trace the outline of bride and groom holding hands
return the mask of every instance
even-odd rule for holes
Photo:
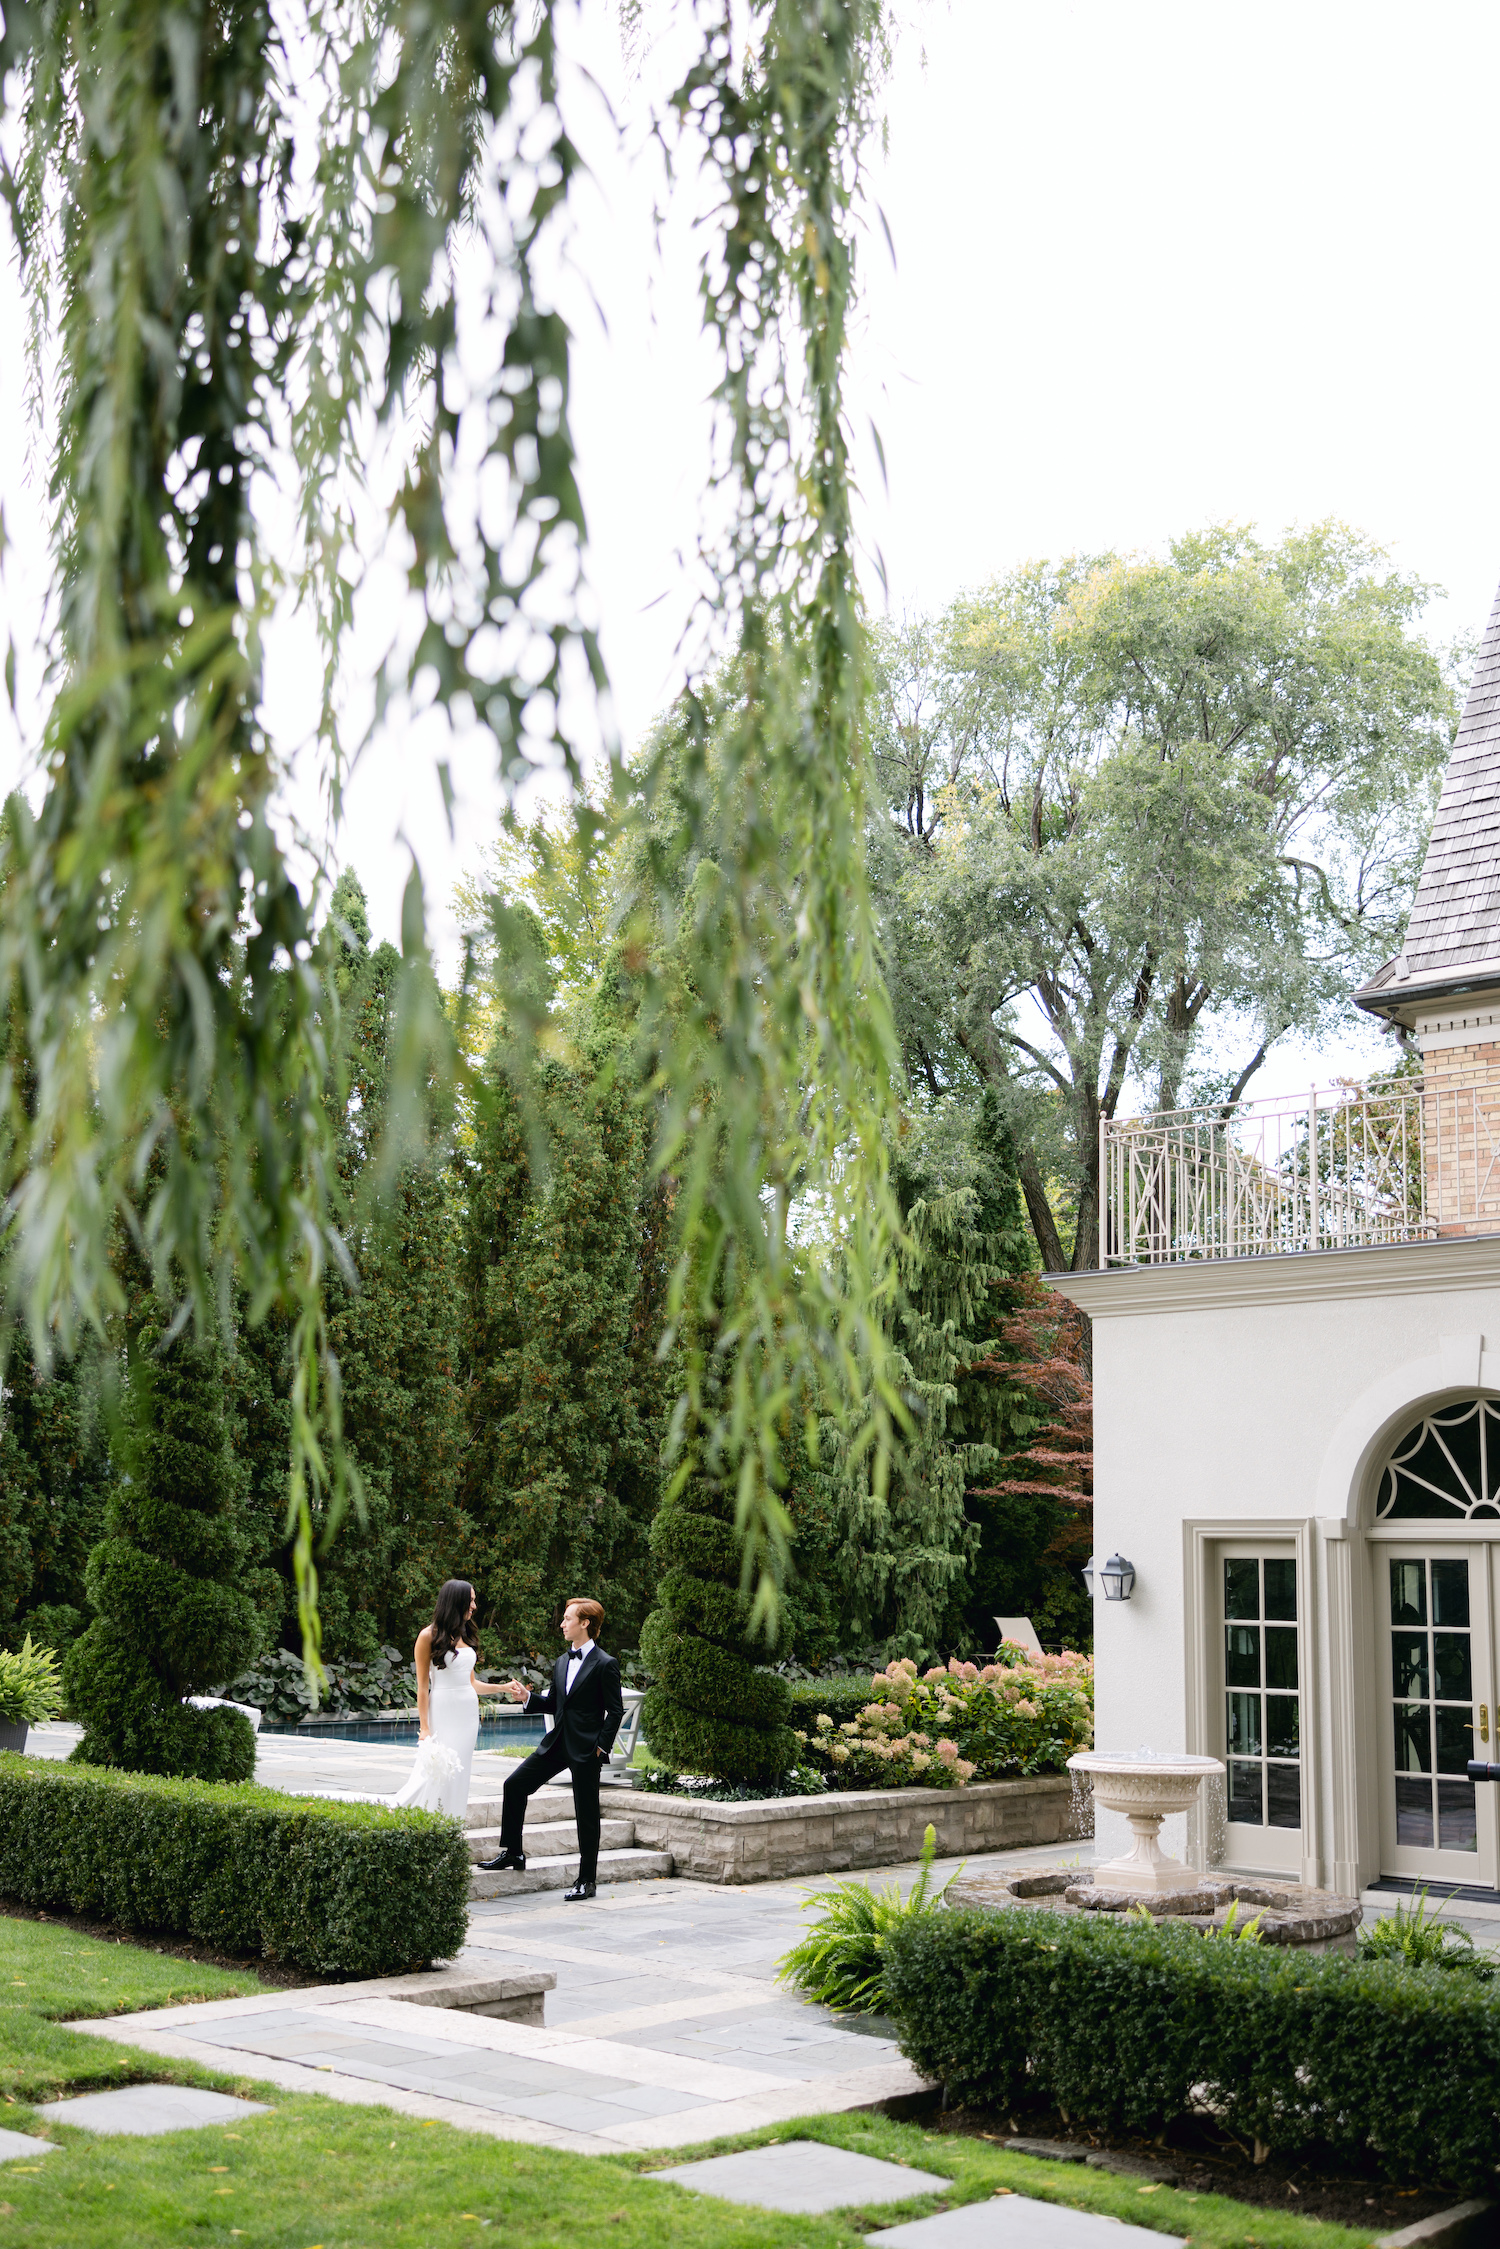
[[[525,1870],[524,1821],[530,1795],[565,1769],[570,1773],[579,1845],[578,1879],[563,1894],[569,1902],[595,1896],[601,1824],[600,1780],[624,1714],[619,1664],[597,1644],[604,1611],[597,1601],[575,1597],[564,1608],[561,1627],[565,1648],[555,1663],[551,1685],[540,1693],[516,1681],[492,1683],[475,1680],[474,1618],[477,1604],[472,1585],[457,1579],[446,1581],[439,1594],[432,1623],[418,1638],[415,1651],[420,1737],[413,1776],[394,1803],[465,1817],[470,1771],[479,1725],[479,1696],[490,1695],[520,1701],[526,1710],[551,1720],[551,1730],[504,1784],[500,1852],[478,1863],[483,1871]]]

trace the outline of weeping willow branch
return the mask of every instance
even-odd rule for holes
[[[899,1225],[885,1165],[896,1050],[876,950],[863,850],[862,648],[842,381],[854,284],[853,210],[882,50],[881,10],[869,0],[773,0],[743,74],[731,68],[731,9],[711,10],[701,56],[674,98],[680,141],[693,140],[719,172],[723,194],[701,284],[705,321],[721,352],[719,496],[728,527],[711,555],[721,623],[736,645],[736,690],[726,710],[693,692],[645,776],[647,804],[670,784],[674,814],[654,830],[656,896],[670,918],[692,868],[674,944],[685,973],[648,1008],[666,1117],[660,1161],[680,1175],[683,1246],[670,1300],[684,1343],[688,1386],[674,1427],[678,1487],[701,1464],[734,1482],[746,1585],[755,1585],[757,1617],[772,1626],[787,1547],[786,1446],[800,1428],[811,1449],[820,1411],[848,1428],[853,1457],[873,1447],[873,1489],[883,1495],[894,1419],[901,1418],[881,1318]],[[704,1373],[710,1350],[725,1359],[727,1407],[709,1413]]]
[[[181,1321],[225,1317],[236,1293],[291,1314],[295,1343],[289,1519],[306,1653],[317,1670],[316,1549],[360,1491],[342,1437],[338,1375],[320,1302],[330,1260],[347,1269],[329,1100],[338,1003],[272,820],[280,778],[261,718],[261,632],[283,590],[306,602],[323,641],[322,754],[335,817],[347,763],[337,692],[381,465],[396,462],[384,544],[404,557],[416,620],[381,669],[375,721],[430,688],[455,725],[486,728],[507,790],[543,761],[565,766],[581,831],[598,821],[583,792],[584,726],[601,735],[602,663],[583,600],[584,519],[569,428],[570,336],[538,279],[580,167],[562,115],[555,0],[277,0],[9,0],[0,57],[25,132],[8,194],[39,341],[57,340],[57,382],[38,381],[53,452],[58,626],[39,813],[13,802],[5,823],[0,971],[25,1048],[2,1087],[14,1303],[42,1358],[120,1312],[114,1245],[127,1228]],[[775,0],[754,15],[753,60],[735,59],[728,7],[703,7],[701,55],[673,104],[675,145],[700,142],[723,182],[702,301],[723,365],[718,491],[729,526],[709,557],[747,691],[721,752],[710,757],[704,691],[691,696],[681,799],[689,847],[714,827],[682,926],[695,997],[662,1046],[666,1162],[683,1178],[684,1247],[673,1307],[686,1332],[710,1302],[734,1369],[726,1412],[707,1417],[696,1345],[680,1422],[685,1462],[708,1449],[735,1475],[747,1568],[773,1606],[785,1446],[797,1420],[861,1398],[852,1440],[884,1457],[893,1410],[877,1316],[894,1224],[882,1157],[892,1051],[861,858],[860,634],[842,393],[858,172],[882,37],[875,0]],[[458,1043],[431,1004],[419,874],[402,911],[408,966],[389,1147],[418,1130],[425,1082],[460,1070]],[[291,473],[300,551],[275,559],[251,496],[257,479]],[[292,162],[299,131],[318,149],[309,179]]]

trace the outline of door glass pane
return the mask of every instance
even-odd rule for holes
[[[1271,1827],[1296,1829],[1301,1827],[1300,1765],[1268,1763],[1266,1767],[1268,1804],[1268,1823]]]
[[[1265,1683],[1268,1689],[1296,1690],[1298,1682],[1297,1633],[1293,1627],[1267,1627],[1265,1634],[1266,1670]]]
[[[1229,1762],[1228,1819],[1233,1823],[1297,1830],[1301,1824],[1300,1718],[1296,1559],[1239,1557],[1224,1562],[1225,1646],[1225,1744]]]
[[[1438,1707],[1435,1713],[1436,1727],[1437,1768],[1440,1773],[1464,1774],[1471,1755],[1472,1724],[1466,1706]]]
[[[1265,1598],[1264,1615],[1269,1619],[1295,1621],[1297,1615],[1296,1596],[1296,1563],[1294,1559],[1266,1559],[1264,1563]]]
[[[1257,1619],[1260,1613],[1259,1564],[1254,1558],[1225,1560],[1225,1619]]]
[[[1261,1699],[1259,1695],[1232,1693],[1228,1697],[1228,1744],[1231,1754],[1258,1757],[1261,1753]]]
[[[1469,1601],[1468,1564],[1466,1560],[1432,1560],[1431,1565],[1433,1623],[1439,1626],[1468,1628],[1470,1622]]]
[[[1397,1845],[1420,1848],[1431,1848],[1433,1841],[1432,1787],[1429,1781],[1405,1778],[1398,1775],[1395,1782]]]
[[[1234,1624],[1226,1626],[1226,1684],[1231,1687],[1259,1688],[1261,1684],[1260,1655],[1260,1630],[1255,1626]]]
[[[1473,1786],[1466,1779],[1466,1766],[1473,1754],[1475,1716],[1468,1561],[1445,1556],[1390,1563],[1393,1742],[1398,1845],[1465,1852],[1478,1848]]]
[[[1472,1688],[1469,1633],[1438,1633],[1433,1633],[1434,1695],[1439,1700],[1461,1701],[1467,1705],[1472,1699]],[[1426,1694],[1425,1687],[1414,1691]]]
[[[1274,1759],[1296,1759],[1299,1754],[1299,1701],[1297,1697],[1267,1695],[1265,1735],[1267,1756]]]
[[[1429,1639],[1426,1633],[1399,1632],[1392,1633],[1392,1653],[1394,1693],[1399,1698],[1427,1699],[1428,1691],[1428,1667]]]
[[[1424,1705],[1397,1705],[1395,1711],[1395,1762],[1397,1771],[1431,1773],[1430,1724],[1430,1707]]]
[[[1427,1621],[1425,1565],[1421,1562],[1393,1561],[1390,1565],[1391,1593],[1391,1624],[1425,1625]]]
[[[1443,1849],[1477,1852],[1477,1824],[1474,1786],[1466,1781],[1439,1780],[1437,1784],[1439,1847]]]
[[[1257,1826],[1264,1825],[1262,1806],[1262,1765],[1258,1762],[1244,1762],[1231,1759],[1229,1766],[1229,1794],[1228,1817],[1231,1822]]]

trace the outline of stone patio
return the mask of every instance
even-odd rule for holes
[[[68,2097],[39,2107],[36,2113],[50,2125],[73,2125],[99,2134],[150,2137],[175,2132],[233,2123],[266,2112],[266,2104],[241,2099],[210,2090],[163,2084],[145,2084]]]
[[[842,2208],[885,2205],[945,2191],[952,2183],[949,2178],[809,2140],[784,2142],[660,2170],[651,2175],[724,2200],[795,2214],[820,2214]]]

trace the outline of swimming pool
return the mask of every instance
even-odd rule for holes
[[[369,1715],[347,1718],[312,1717],[294,1725],[263,1718],[260,1735],[305,1740],[391,1744],[414,1744],[419,1738],[419,1725],[415,1711],[390,1718]],[[544,1729],[542,1719],[518,1716],[481,1722],[478,1746],[483,1749],[531,1748],[543,1739]]]

